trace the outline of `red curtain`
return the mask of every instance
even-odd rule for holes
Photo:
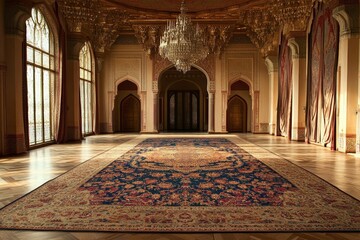
[[[314,11],[314,19],[312,25],[311,33],[309,37],[309,64],[307,92],[306,127],[306,141],[311,142],[320,143],[326,146],[330,143],[331,149],[335,149],[335,134],[336,123],[335,119],[336,105],[336,76],[339,34],[338,26],[336,20],[332,18],[331,9],[320,3]]]

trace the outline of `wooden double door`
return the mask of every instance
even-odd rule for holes
[[[199,117],[200,113],[199,106],[199,91],[168,91],[168,97],[167,101],[168,111],[168,120],[167,118],[168,126],[168,131],[199,131],[199,121],[200,123]]]

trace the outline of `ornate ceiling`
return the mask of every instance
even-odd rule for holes
[[[247,9],[251,7],[261,7],[265,5],[270,1],[266,0],[229,0],[225,1],[213,0],[186,0],[185,3],[189,13],[202,13],[231,11],[243,9]],[[165,0],[107,0],[107,2],[112,3],[120,7],[136,10],[145,11],[161,12],[174,13],[178,13],[180,8],[181,0],[175,0],[171,1]]]
[[[313,5],[316,0],[228,0],[224,1],[218,0],[186,0],[185,4],[189,15],[191,15],[193,22],[197,22],[204,29],[208,45],[211,52],[220,54],[234,34],[246,35],[257,48],[265,55],[274,50],[280,26],[284,27],[286,24],[287,29],[299,31],[305,29]],[[81,0],[56,0],[65,18],[70,32],[81,32],[89,36],[97,52],[103,52],[111,46],[120,35],[127,34],[134,34],[148,53],[156,52],[160,36],[168,19],[175,19],[179,12],[181,0]]]

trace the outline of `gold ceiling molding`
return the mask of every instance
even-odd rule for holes
[[[203,30],[203,34],[205,45],[207,45],[209,49],[209,53],[219,55],[220,57],[225,47],[229,42],[232,36],[234,31],[235,25],[231,25],[213,24],[211,25],[199,25]],[[146,51],[151,57],[158,52],[159,44],[160,40],[160,36],[162,36],[166,26],[162,25],[149,24],[147,25],[133,25],[132,27],[134,31],[138,41],[143,47],[144,51]]]
[[[247,28],[247,35],[256,47],[261,48],[265,45],[270,41],[272,42],[272,38],[274,34],[279,28],[278,22],[276,21],[274,17],[269,11],[259,10],[250,10],[243,13],[240,20]]]
[[[109,48],[110,48],[117,38],[122,27],[127,24],[129,17],[126,12],[115,8],[104,7],[101,1],[97,0],[58,0],[60,9],[66,20],[69,32],[74,33],[80,33],[86,36],[88,36],[94,48],[95,52],[103,52]]]
[[[113,8],[108,8],[102,10],[99,14],[94,24],[94,28],[91,34],[88,34],[94,47],[96,52],[104,52],[109,49],[116,40],[121,30],[122,26],[127,24],[128,20],[128,16],[126,13]]]
[[[91,32],[93,29],[93,24],[98,16],[100,4],[98,0],[81,0],[83,1],[75,0],[58,0],[59,6],[67,22],[68,28],[69,31],[75,33],[80,33],[86,31]]]
[[[314,2],[328,2],[332,0],[255,0],[250,2],[245,0],[240,3],[239,1],[233,1],[226,10],[220,9],[206,11],[190,12],[191,18],[200,25],[204,29],[205,39],[211,53],[221,55],[224,49],[235,32],[238,34],[246,34],[255,46],[261,50],[263,55],[273,51],[277,46],[276,35],[280,29],[287,31],[303,31],[306,29]],[[127,3],[141,6],[142,1],[104,0],[57,0],[61,11],[66,19],[69,31],[83,34],[89,37],[97,51],[102,52],[111,46],[120,33],[135,34],[139,42],[143,47],[145,51],[152,55],[158,52],[159,39],[166,25],[166,20],[176,18],[178,12],[166,11],[158,11],[128,8],[124,7]],[[165,4],[163,8],[166,8],[166,1],[156,0],[154,4]],[[200,6],[195,0],[192,4],[200,9],[205,7]],[[175,4],[171,3],[174,9]]]
[[[290,31],[302,31],[306,30],[308,20],[310,16],[313,5],[314,0],[272,0],[271,4],[269,9],[278,23],[286,28]]]
[[[233,34],[235,27],[235,25],[208,25],[204,28],[204,32],[205,42],[209,49],[209,53],[213,53],[219,55],[220,57],[223,52],[225,47],[229,42]]]
[[[161,34],[164,30],[164,26],[160,25],[133,25],[132,28],[134,29],[136,38],[137,38],[139,43],[142,44],[144,50],[151,56],[152,56],[159,51],[158,50],[160,40],[160,36]]]

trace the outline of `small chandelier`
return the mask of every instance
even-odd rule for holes
[[[208,54],[208,47],[206,47],[203,38],[203,33],[198,24],[195,26],[192,24],[191,19],[185,12],[185,4],[183,0],[181,6],[180,10],[181,12],[175,21],[168,21],[166,28],[162,37],[160,41],[159,52],[162,58],[166,58],[172,62],[175,66],[178,71],[182,71],[184,74],[191,69],[191,64],[193,64],[200,60],[204,59]]]

